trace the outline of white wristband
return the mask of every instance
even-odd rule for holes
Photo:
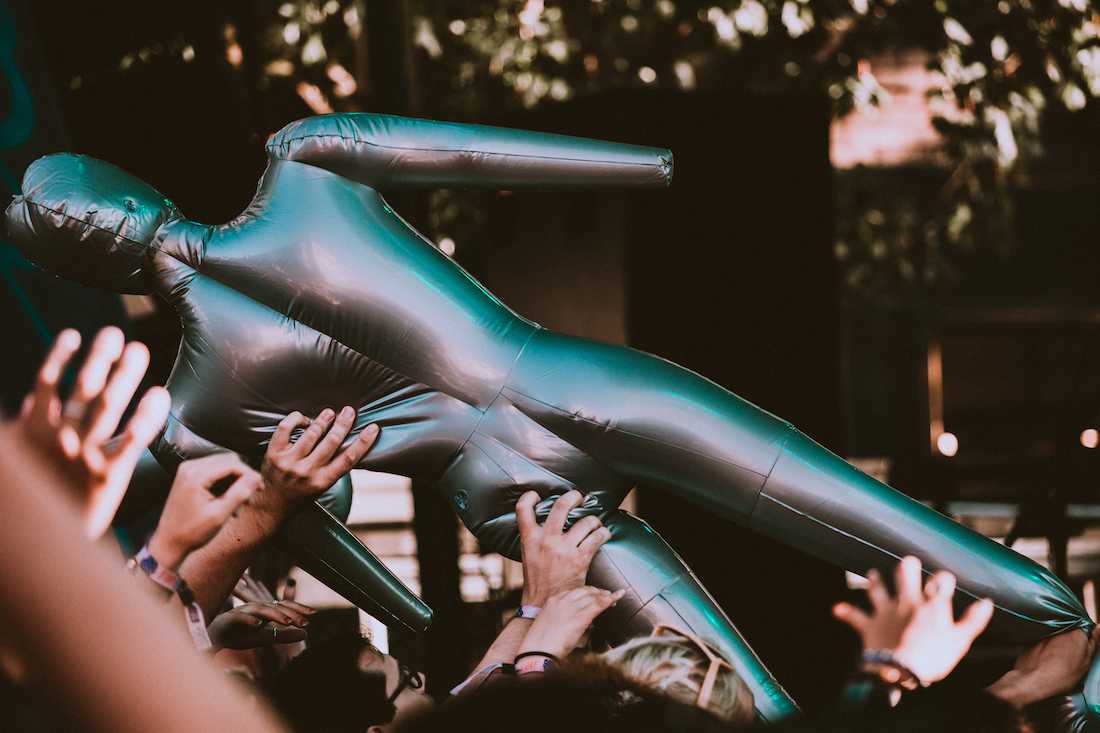
[[[530,605],[522,605],[517,609],[514,618],[535,619],[542,609],[538,606]]]

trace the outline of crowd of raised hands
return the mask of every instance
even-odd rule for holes
[[[128,574],[111,544],[102,541],[124,497],[139,459],[164,428],[172,400],[163,387],[148,388],[124,421],[149,364],[149,352],[143,344],[126,341],[121,330],[109,326],[96,335],[68,390],[62,389],[82,341],[76,330],[59,333],[17,415],[0,425],[0,470],[9,489],[0,493],[0,516],[7,518],[0,539],[0,567],[13,588],[43,588],[42,594],[3,594],[0,616],[9,624],[0,636],[0,657],[8,684],[34,682],[73,703],[72,711],[93,730],[218,729],[279,730],[278,718],[219,679],[215,670],[192,648],[238,650],[277,645],[285,650],[303,641],[313,608],[295,602],[289,592],[279,599],[245,573],[262,547],[292,510],[326,490],[365,456],[379,435],[378,426],[367,426],[349,441],[355,415],[353,408],[324,411],[313,419],[292,412],[279,425],[258,468],[229,451],[181,462],[156,526],[145,545],[127,564]],[[167,692],[192,687],[202,704],[183,705]],[[78,671],[96,677],[96,684],[85,684]],[[65,644],[66,635],[85,633]],[[197,694],[206,684],[217,689]],[[242,599],[231,606],[231,593]]]
[[[424,715],[422,679],[395,660],[356,642],[350,651],[306,648],[313,608],[296,601],[292,582],[279,597],[247,572],[257,554],[291,512],[331,487],[372,449],[380,429],[370,424],[353,437],[355,409],[327,409],[312,418],[293,412],[279,424],[258,467],[233,453],[217,453],[180,463],[154,531],[128,563],[104,537],[130,484],[137,461],[162,431],[172,403],[164,388],[152,387],[130,408],[150,360],[147,349],[110,327],[96,335],[68,390],[62,388],[82,341],[74,330],[60,333],[18,415],[0,424],[0,515],[6,519],[0,538],[0,621],[0,680],[6,689],[48,689],[79,728],[118,731],[177,730],[282,730],[285,724],[262,699],[228,683],[208,657],[228,658],[270,647],[297,687],[328,678],[314,670],[327,664],[347,667],[333,677],[336,698],[316,703],[382,711],[352,718],[376,732],[396,714],[398,728],[412,732],[460,728],[474,719],[483,730],[511,730],[524,705],[546,707],[530,730],[552,729],[569,708],[593,704],[583,729],[631,730],[753,725],[753,696],[732,665],[689,628],[664,627],[612,649],[590,640],[597,619],[631,591],[587,585],[589,566],[613,533],[595,516],[584,515],[580,492],[545,498],[529,490],[516,503],[525,578],[519,607],[445,706]],[[947,678],[988,624],[994,609],[988,600],[973,601],[956,617],[955,579],[949,572],[926,573],[915,556],[900,560],[890,584],[875,570],[868,572],[867,609],[840,603],[833,614],[859,634],[863,650],[840,709],[892,708],[901,697]],[[1099,637],[1073,630],[1044,641],[1020,655],[1016,665],[983,693],[1011,710],[1072,690],[1086,672]],[[657,699],[697,710],[704,718],[669,718]],[[369,672],[378,676],[377,688],[359,678]],[[298,708],[284,700],[276,705],[282,712]],[[378,697],[378,706],[367,706],[362,695]],[[295,719],[297,730],[313,730]]]

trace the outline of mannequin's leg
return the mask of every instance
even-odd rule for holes
[[[1037,564],[867,476],[781,420],[694,373],[672,363],[637,351],[542,331],[533,337],[516,365],[502,394],[532,419],[608,467],[643,484],[678,493],[703,507],[858,573],[875,566],[889,576],[899,558],[909,553],[921,558],[927,573],[946,568],[958,577],[958,601],[990,596],[998,610],[992,627],[1000,638],[1026,644],[1070,628],[1092,626],[1083,606],[1063,583]]]
[[[648,634],[656,623],[663,623],[692,632],[704,639],[729,660],[753,693],[757,715],[762,721],[773,722],[797,712],[798,708],[787,693],[771,675],[730,620],[675,552],[648,524],[626,512],[618,511],[607,517],[606,525],[612,530],[612,538],[598,553],[589,572],[588,582],[595,586],[614,590],[626,588],[627,594],[599,620],[600,633],[615,645],[635,636]]]

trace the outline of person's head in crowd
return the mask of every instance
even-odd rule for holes
[[[395,657],[381,652],[368,643],[359,656],[359,669],[366,673],[380,673],[385,677],[387,698],[395,708],[394,722],[407,716],[418,714],[434,706],[434,702],[426,693],[423,677],[417,672],[408,667]],[[387,733],[392,728],[387,725],[375,725],[370,728],[368,733]]]
[[[373,647],[368,640],[356,634],[345,634],[311,646],[290,662],[272,683],[270,694],[276,708],[293,728],[301,733],[385,732],[396,719],[431,708],[432,702],[424,692],[422,679],[392,656],[383,654]]]
[[[697,706],[724,720],[741,724],[751,723],[754,718],[754,702],[752,692],[728,662],[701,639],[691,633],[665,626],[658,626],[652,635],[634,638],[602,655],[604,660],[618,669],[628,678],[642,685],[686,704]]]
[[[593,655],[566,662],[561,668],[542,674],[502,678],[498,683],[484,686],[471,694],[455,696],[437,708],[404,718],[395,726],[396,733],[435,733],[439,731],[476,731],[480,733],[563,733],[659,733],[715,733],[729,730],[729,724],[693,705],[685,704],[628,679],[615,668]]]

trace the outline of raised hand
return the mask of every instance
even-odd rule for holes
[[[216,616],[207,629],[214,647],[234,649],[248,649],[279,644],[289,644],[305,640],[310,616],[316,612],[314,608],[292,601],[284,600],[265,603],[247,603]]]
[[[593,622],[601,613],[615,604],[624,594],[623,589],[613,592],[588,586],[582,586],[553,595],[548,599],[526,635],[519,649],[519,653],[530,652],[543,652],[562,658],[569,654],[580,642]]]
[[[338,414],[327,407],[312,421],[295,411],[280,422],[266,452],[261,471],[265,484],[290,500],[311,499],[328,489],[342,476],[350,471],[370,450],[381,432],[376,424],[367,425],[352,443],[341,451],[341,445],[353,427],[356,413],[352,407],[344,407]],[[304,425],[308,425],[295,442],[290,441],[293,430]]]
[[[139,342],[126,343],[122,331],[109,326],[99,332],[77,377],[73,392],[63,404],[58,388],[66,366],[80,347],[81,339],[77,331],[68,328],[60,333],[40,369],[34,390],[25,398],[15,426],[23,435],[26,444],[65,481],[80,504],[85,530],[90,538],[99,538],[109,526],[129,484],[135,466],[142,452],[162,429],[170,407],[170,396],[162,387],[151,388],[143,396],[121,435],[111,440],[148,366],[149,350]]]
[[[264,584],[257,580],[247,571],[242,574],[233,591],[233,595],[245,603],[255,603],[264,604],[277,600],[272,593]],[[288,596],[287,600],[293,600],[293,597]]]
[[[524,584],[522,599],[524,605],[543,606],[551,596],[583,586],[591,563],[598,549],[611,538],[610,530],[603,526],[599,518],[591,515],[581,518],[566,532],[564,526],[569,512],[583,500],[582,495],[576,491],[569,491],[555,501],[545,523],[539,526],[533,509],[540,498],[536,492],[528,491],[516,503],[516,515],[520,534],[523,562]]]
[[[922,587],[921,564],[918,558],[907,555],[899,564],[895,573],[896,596],[891,596],[878,572],[872,569],[868,574],[868,593],[873,607],[870,614],[844,602],[834,607],[834,615],[855,629],[861,635],[864,650],[890,652],[895,660],[906,667],[924,684],[930,684],[947,676],[967,652],[975,638],[984,630],[992,615],[993,605],[988,599],[977,601],[969,606],[957,622],[954,617],[952,601],[957,581],[952,574],[944,571],[938,572]]]
[[[174,570],[178,568],[187,554],[208,542],[231,516],[260,488],[262,481],[258,472],[246,465],[235,453],[220,453],[180,463],[171,490],[157,526],[148,544],[149,550],[159,564]],[[218,496],[211,491],[226,480],[231,482]]]

